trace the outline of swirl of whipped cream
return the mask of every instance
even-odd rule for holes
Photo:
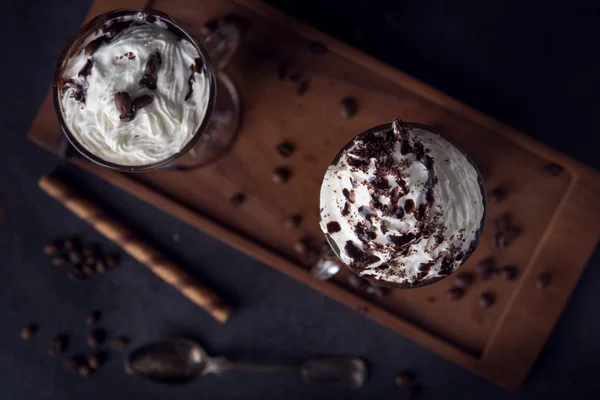
[[[142,12],[122,30],[106,34],[99,42],[100,46],[91,53],[84,48],[99,35],[85,39],[80,53],[68,60],[62,77],[66,82],[61,96],[64,120],[77,141],[93,154],[112,163],[129,166],[150,164],[161,161],[181,151],[197,132],[207,112],[210,90],[210,85],[201,65],[197,65],[200,56],[196,48],[189,42],[179,38],[167,29],[164,22],[147,23]],[[143,95],[150,95],[154,98],[150,104],[136,111],[133,120],[125,122],[120,119],[120,114],[115,105],[116,92],[127,92],[133,99]],[[144,76],[146,64],[150,56],[159,53],[162,62],[155,72],[156,90],[151,90],[139,83]]]
[[[320,228],[338,246],[341,260],[360,276],[387,283],[414,285],[446,276],[459,267],[474,249],[478,241],[485,212],[484,198],[479,173],[463,153],[444,138],[417,125],[401,123],[399,137],[390,130],[359,135],[341,153],[338,161],[329,167],[322,184],[320,196],[321,214]]]

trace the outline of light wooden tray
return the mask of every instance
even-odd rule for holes
[[[421,83],[261,3],[252,1],[188,0],[154,1],[150,6],[170,14],[198,33],[206,21],[232,12],[249,23],[250,27],[228,70],[241,92],[244,110],[242,130],[231,152],[218,162],[192,172],[157,171],[138,175],[125,175],[105,170],[75,156],[74,161],[102,178],[302,282],[355,309],[436,352],[512,391],[521,385],[542,348],[597,243],[600,232],[600,177],[596,172]],[[345,270],[329,282],[315,282],[293,251],[293,244],[301,237],[323,238],[318,227],[318,192],[323,173],[336,152],[353,136],[373,126],[390,121],[393,117],[428,124],[446,133],[474,157],[483,170],[488,189],[501,185],[511,188],[507,201],[489,206],[488,223],[480,247],[462,270],[472,270],[479,260],[493,255],[500,265],[515,264],[519,269],[519,279],[511,283],[500,278],[489,281],[478,280],[463,299],[449,302],[445,295],[452,282],[452,278],[422,289],[397,290],[384,297],[371,297],[361,290],[349,288]],[[52,151],[58,151],[59,128],[51,99],[48,95],[30,129],[29,138]],[[491,247],[490,222],[503,213],[510,213],[524,233],[501,253]],[[144,0],[95,0],[87,19],[114,8],[149,6]],[[308,81],[308,90],[300,97],[293,82],[278,79],[277,68],[284,63]],[[339,118],[340,100],[347,96],[357,97],[359,113],[349,121]],[[293,178],[281,186],[271,180],[272,171],[280,165],[293,169]],[[295,141],[298,151],[287,159],[280,158],[274,147],[283,140]],[[479,295],[489,289],[497,295],[497,305],[485,310],[478,306]],[[302,226],[294,230],[284,229],[284,220],[295,212],[305,216]],[[538,274],[548,271],[555,277],[546,290],[535,289]],[[227,200],[240,190],[247,194],[247,201],[236,209]],[[546,166],[553,162],[565,169],[558,177],[548,172]],[[310,51],[314,40],[329,48],[325,55]],[[277,56],[266,59],[261,55],[269,51]]]

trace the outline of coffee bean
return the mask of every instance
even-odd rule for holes
[[[90,367],[88,365],[82,364],[83,365],[79,365],[78,370],[79,375],[83,377],[87,377],[91,375],[92,371]]]
[[[82,250],[83,254],[86,258],[89,257],[94,257],[98,252],[98,247],[94,244],[88,244],[84,245]]]
[[[298,214],[294,214],[286,219],[284,224],[285,228],[290,230],[295,228],[301,225],[302,221],[302,215]]]
[[[92,370],[96,370],[104,361],[106,357],[105,353],[100,351],[90,355],[88,355],[87,359],[87,363]]]
[[[86,340],[88,346],[92,348],[95,348],[102,344],[106,337],[106,333],[104,331],[99,329],[95,329],[88,334]]]
[[[490,191],[488,198],[491,204],[492,203],[499,203],[505,200],[508,194],[506,189],[502,187],[496,187]]]
[[[89,265],[85,264],[81,266],[81,271],[85,276],[89,276],[94,275],[95,272],[93,267]]]
[[[457,276],[454,283],[455,287],[461,288],[462,289],[466,289],[472,285],[474,281],[474,278],[472,274],[465,272],[457,275]]]
[[[162,64],[162,60],[161,56],[159,52],[155,52],[155,53],[150,54],[147,61],[144,72],[147,75],[155,75],[155,73],[161,65]]]
[[[79,242],[77,238],[69,238],[71,239],[67,239],[64,243],[64,247],[68,250],[74,250],[79,248]]]
[[[48,354],[51,356],[56,356],[60,355],[63,351],[64,347],[64,343],[62,338],[61,337],[57,337],[51,340],[48,350]]]
[[[105,257],[105,262],[107,269],[112,269],[116,267],[119,261],[119,255],[115,254],[111,254]]]
[[[64,360],[63,365],[64,370],[68,372],[77,372],[79,368],[79,363],[76,358],[69,358]]]
[[[114,99],[115,106],[117,110],[120,114],[121,119],[126,116],[131,115],[132,111],[133,103],[131,96],[126,92],[121,91],[116,93]]]
[[[68,276],[71,280],[76,281],[80,281],[85,279],[86,277],[81,269],[77,267],[73,267],[69,269]]]
[[[518,275],[518,269],[514,266],[505,266],[501,271],[502,275],[505,279],[510,281],[516,279]]]
[[[97,260],[95,256],[90,256],[86,257],[83,264],[87,266],[91,267],[95,266]]]
[[[86,319],[86,323],[88,326],[96,323],[100,320],[101,316],[101,312],[97,310],[94,310],[87,315]]]
[[[101,274],[107,271],[107,265],[105,261],[101,259],[98,259],[96,262],[94,269],[96,273]]]
[[[319,42],[313,41],[310,45],[310,51],[316,54],[322,55],[327,53],[328,52],[328,48],[326,46]]]
[[[551,162],[546,165],[545,168],[552,176],[559,176],[564,172],[564,168],[558,164]]]
[[[68,264],[69,262],[69,260],[64,256],[59,256],[52,259],[52,264],[56,266],[64,266]]]
[[[46,244],[43,248],[44,253],[47,255],[54,255],[56,254],[58,250],[58,245],[57,247],[56,243],[48,243],[50,244]]]
[[[353,117],[357,112],[358,108],[358,104],[357,100],[353,97],[346,97],[341,101],[340,116],[344,119],[349,119]]]
[[[32,325],[31,324],[24,327],[20,330],[20,337],[23,341],[27,341],[31,339],[35,334],[37,331],[37,327],[34,325]]]
[[[307,91],[309,86],[308,81],[304,80],[300,82],[299,82],[296,89],[296,93],[300,96],[301,96]]]
[[[398,374],[395,379],[395,383],[399,386],[410,386],[414,383],[416,378],[416,374],[412,371],[406,370]]]
[[[246,197],[245,193],[239,192],[241,193],[237,193],[230,198],[229,200],[230,204],[234,207],[238,207],[242,204],[243,204],[246,199]]]
[[[465,290],[459,287],[453,287],[448,290],[447,294],[447,298],[450,300],[455,300],[459,299],[463,297],[465,293]]]
[[[145,74],[139,82],[140,86],[146,87],[150,90],[156,90],[157,88],[157,81],[155,77],[151,75],[149,75]]]
[[[290,179],[291,175],[291,170],[286,167],[279,167],[274,170],[272,177],[273,181],[281,184],[286,182]]]
[[[277,151],[281,156],[286,158],[292,155],[295,150],[295,145],[292,143],[288,141],[284,141],[277,145],[276,148]]]
[[[546,272],[539,275],[536,281],[536,287],[539,289],[543,289],[547,288],[550,284],[552,280],[552,276],[550,273]]]
[[[69,261],[73,264],[78,264],[82,262],[83,261],[83,257],[82,253],[77,250],[72,250],[68,252]]]
[[[491,292],[485,292],[483,293],[482,293],[479,300],[479,304],[481,308],[486,308],[490,307],[494,304],[496,299],[495,295]]]
[[[129,338],[125,337],[126,336],[123,336],[115,338],[110,342],[111,349],[112,348],[116,350],[121,350],[125,348],[129,342]]]
[[[132,103],[132,111],[136,111],[148,105],[153,102],[154,97],[150,95],[143,95],[134,99]]]

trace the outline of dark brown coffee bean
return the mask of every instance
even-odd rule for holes
[[[56,266],[64,266],[68,264],[69,262],[69,260],[64,256],[58,256],[52,259],[52,264]]]
[[[91,369],[88,365],[84,364],[81,364],[83,365],[79,365],[78,370],[79,375],[83,377],[87,377],[91,375],[92,371]]]
[[[97,260],[95,256],[90,256],[86,257],[83,263],[84,265],[92,267],[94,266]]]
[[[162,63],[162,59],[161,56],[159,52],[156,52],[149,55],[148,60],[145,67],[144,73],[147,75],[151,75],[155,76],[156,71],[159,69]]]
[[[290,179],[291,175],[291,170],[286,167],[279,167],[274,170],[272,177],[273,181],[281,184],[286,182]]]
[[[88,346],[92,348],[96,348],[97,347],[103,343],[106,337],[106,333],[102,330],[98,329],[95,329],[88,334],[86,340]]]
[[[96,273],[101,274],[107,271],[107,265],[105,261],[101,259],[100,259],[96,261],[96,263],[94,269]]]
[[[344,119],[349,119],[353,117],[357,113],[358,109],[358,104],[357,100],[353,97],[346,97],[341,101],[340,116]]]
[[[68,276],[71,280],[76,281],[80,281],[85,279],[86,277],[81,269],[77,267],[73,267],[69,269]]]
[[[301,225],[302,221],[302,215],[298,214],[294,214],[286,219],[284,224],[285,228],[290,230],[296,228]]]
[[[114,102],[117,109],[121,117],[126,116],[131,114],[133,102],[131,96],[126,92],[121,91],[116,93],[114,98]]]
[[[548,272],[546,272],[539,275],[536,281],[536,287],[539,289],[543,289],[547,288],[550,284],[552,280],[552,275]]]
[[[286,158],[292,155],[295,150],[295,145],[292,143],[288,141],[284,141],[277,145],[276,148],[277,151],[281,156]]]
[[[140,85],[149,89],[150,90],[156,90],[157,88],[157,81],[155,77],[151,75],[149,75],[145,74],[139,82]]]
[[[501,187],[496,187],[490,191],[488,198],[491,204],[492,203],[498,203],[503,202],[506,198],[508,194],[507,190],[505,188]]]
[[[57,337],[53,339],[52,340],[48,348],[48,354],[51,356],[56,356],[60,355],[63,351],[64,347],[64,343],[62,338],[61,337]]]
[[[101,316],[101,312],[97,310],[94,310],[87,315],[86,319],[86,323],[88,326],[92,325],[96,323],[100,320]]]
[[[115,268],[118,264],[119,260],[119,255],[115,254],[110,254],[105,257],[105,262],[107,269],[111,269]]]
[[[518,269],[514,266],[505,266],[501,271],[502,275],[505,279],[510,281],[516,279],[518,275]]]
[[[100,351],[93,354],[88,355],[87,359],[87,363],[92,370],[96,370],[104,361],[106,357],[105,353]]]
[[[454,286],[462,289],[466,289],[472,285],[474,281],[474,278],[472,274],[465,272],[457,275],[456,280],[455,278]]]
[[[24,327],[20,330],[20,338],[25,341],[29,340],[34,336],[37,331],[37,327],[34,325],[32,325],[31,324]]]
[[[239,192],[241,193],[237,193],[230,198],[229,200],[230,204],[234,207],[238,207],[245,202],[246,198],[246,197],[245,193]]]
[[[143,95],[134,99],[132,103],[132,111],[136,111],[148,105],[153,102],[154,97],[150,95]]]
[[[65,371],[73,373],[78,371],[79,367],[79,362],[74,358],[67,358],[69,359],[65,359],[63,363],[63,367]]]
[[[412,371],[406,370],[398,374],[395,379],[395,383],[399,386],[406,386],[404,387],[410,386],[414,384],[416,378],[416,374]]]
[[[479,300],[479,304],[481,308],[488,308],[495,304],[496,297],[495,296],[492,292],[486,292],[482,293]]]
[[[84,245],[82,250],[83,254],[86,258],[89,257],[94,257],[98,252],[98,247],[94,244],[88,244]]]
[[[459,287],[453,287],[448,290],[447,294],[447,298],[450,300],[455,300],[459,299],[463,297],[465,293],[465,290]]]
[[[43,248],[44,253],[47,255],[54,255],[56,254],[58,250],[58,245],[57,247],[56,243],[48,243],[50,244],[46,244]]]
[[[328,48],[323,44],[319,42],[313,41],[310,45],[310,51],[316,54],[322,55],[327,53],[328,52]]]
[[[89,265],[85,264],[81,266],[81,271],[85,276],[89,276],[94,275],[95,271],[93,267]]]
[[[552,176],[559,176],[564,172],[564,168],[558,164],[551,162],[546,165],[545,168]]]
[[[297,95],[301,96],[308,90],[309,86],[308,81],[304,80],[300,82],[299,82],[297,86],[296,91]]]
[[[102,36],[101,36],[89,42],[86,46],[84,50],[85,55],[88,57],[92,56],[98,49],[106,40],[106,37]]]
[[[68,252],[69,261],[73,264],[78,264],[82,262],[83,261],[83,257],[82,253],[77,250],[72,250]]]
[[[74,250],[79,248],[79,243],[78,239],[74,238],[69,238],[71,239],[67,239],[64,243],[64,247],[68,250]]]
[[[110,343],[111,348],[115,349],[116,350],[121,350],[125,348],[128,344],[130,339],[124,336],[120,337],[114,338]]]

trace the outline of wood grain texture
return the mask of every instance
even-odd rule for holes
[[[39,187],[45,192],[71,211],[80,218],[92,225],[97,231],[116,244],[135,259],[147,267],[158,276],[176,289],[193,302],[205,310],[219,322],[226,323],[233,309],[219,296],[197,282],[177,265],[165,257],[157,250],[139,238],[136,234],[120,223],[106,214],[100,207],[83,197],[72,187],[53,175],[46,175],[39,179]]]
[[[184,173],[164,170],[138,175],[124,175],[105,170],[75,156],[73,161],[97,175],[307,285],[335,299],[502,386],[513,391],[521,385],[547,339],[600,237],[600,210],[596,200],[600,192],[600,177],[596,172],[412,78],[261,3],[253,1],[156,1],[152,7],[165,11],[198,33],[206,21],[232,12],[250,25],[243,43],[227,70],[240,90],[244,108],[243,123],[239,138],[228,156],[203,169]],[[355,135],[375,125],[391,121],[395,117],[428,124],[449,136],[471,154],[483,171],[488,191],[496,187],[508,187],[508,198],[503,202],[489,206],[487,227],[479,249],[461,270],[472,272],[479,261],[493,256],[499,266],[516,265],[520,274],[516,281],[478,279],[462,300],[447,301],[446,293],[453,283],[452,277],[426,288],[393,291],[387,296],[378,299],[348,285],[346,270],[327,283],[314,281],[292,247],[299,238],[310,238],[318,245],[323,239],[318,224],[318,191],[325,169],[338,150]],[[29,133],[31,139],[55,152],[59,129],[50,100],[46,99]],[[500,253],[491,246],[491,221],[508,212],[523,231],[517,240]],[[348,120],[340,118],[340,101],[348,95],[357,98],[359,107],[356,116]],[[291,180],[282,186],[270,179],[274,168],[286,166],[294,172]],[[297,150],[289,159],[279,156],[274,147],[285,139],[296,143]],[[308,88],[302,95],[297,95],[297,82],[278,78],[278,68],[307,82]],[[494,307],[483,310],[477,304],[482,292],[491,290],[498,298]],[[534,287],[538,275],[548,270],[554,277],[552,285],[543,291]],[[298,229],[284,229],[285,218],[297,212],[303,215],[303,223]],[[237,192],[245,192],[247,200],[236,209],[227,200]],[[311,43],[317,41],[328,49],[323,55],[311,52]],[[545,167],[554,162],[565,170],[553,176]]]

